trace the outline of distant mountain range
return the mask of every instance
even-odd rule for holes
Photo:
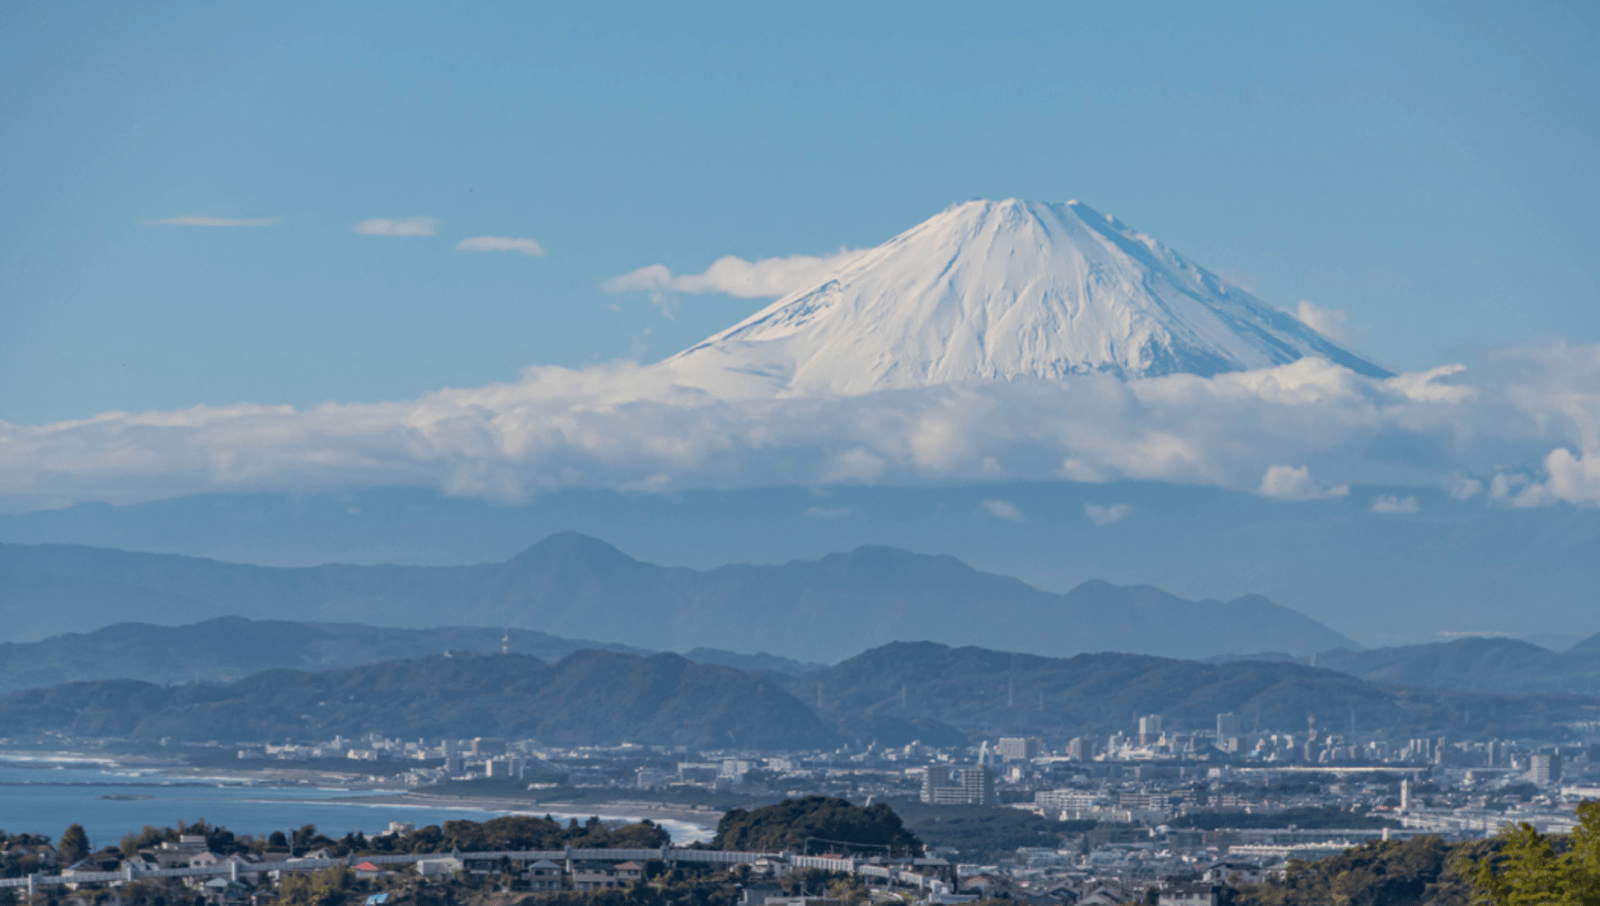
[[[186,623],[227,615],[328,623],[349,622],[416,628],[447,626],[513,627],[646,649],[712,648],[728,652],[764,652],[799,661],[836,661],[872,646],[903,639],[982,645],[1054,655],[1091,651],[1122,651],[1177,657],[1204,657],[1247,649],[1300,654],[1359,645],[1305,616],[1254,594],[1229,601],[1187,601],[1151,587],[1086,582],[1064,595],[1041,591],[1020,581],[972,569],[953,557],[920,555],[878,545],[779,565],[733,565],[705,571],[647,565],[596,539],[565,532],[551,536],[504,563],[447,567],[344,566],[269,568],[193,558],[59,545],[0,545],[0,586],[6,619],[3,631],[14,641],[132,621]]]
[[[1086,733],[1131,732],[1137,715],[1161,714],[1167,727],[1191,730],[1214,728],[1217,713],[1235,712],[1247,731],[1258,728],[1302,732],[1313,715],[1323,729],[1344,733],[1353,723],[1358,733],[1465,738],[1544,738],[1564,731],[1563,723],[1600,718],[1600,698],[1575,694],[1505,695],[1411,688],[1375,683],[1332,670],[1281,661],[1239,661],[1210,664],[1126,654],[1086,654],[1064,659],[928,643],[898,643],[875,648],[821,672],[784,681],[784,686],[826,718],[892,745],[910,741],[922,726],[934,721],[975,739],[1029,734],[1055,740]]]
[[[1222,656],[1213,661],[1280,659],[1336,670],[1373,681],[1408,686],[1517,694],[1561,691],[1600,694],[1600,635],[1596,635],[1563,652],[1553,652],[1528,642],[1507,638],[1465,638],[1443,643],[1382,648],[1359,651],[1339,649],[1310,656],[1264,655]]]
[[[1061,593],[1093,578],[1119,585],[1149,584],[1192,600],[1259,592],[1371,647],[1442,641],[1446,632],[1495,633],[1562,650],[1600,631],[1600,507],[1511,508],[1451,497],[1448,490],[1353,487],[1347,497],[1295,504],[1211,487],[1127,481],[1100,484],[1008,481],[903,487],[853,485],[640,494],[581,488],[545,492],[517,506],[401,488],[285,494],[211,494],[119,506],[86,504],[59,510],[0,515],[0,542],[66,544],[168,553],[274,566],[312,566],[324,563],[450,565],[504,562],[553,532],[576,531],[605,539],[641,560],[708,571],[730,563],[780,563],[875,544],[928,553],[952,553],[982,571],[1019,578],[1037,588]],[[125,620],[183,623],[215,616],[180,611],[158,617],[63,611],[60,616],[4,610],[8,580],[0,573],[1,639],[37,639]],[[1379,494],[1416,498],[1418,513],[1372,512]],[[293,615],[289,618],[394,624],[383,618]],[[991,508],[1005,502],[1015,507],[1013,519],[997,518]],[[1213,654],[1271,649],[1230,644]],[[271,610],[249,610],[244,616],[273,617]]]
[[[88,633],[69,633],[36,642],[0,644],[0,695],[20,690],[88,680],[130,679],[159,684],[232,682],[266,669],[322,670],[362,666],[386,660],[417,658],[448,652],[488,654],[503,649],[553,662],[580,650],[603,650],[646,655],[657,653],[642,648],[582,639],[566,639],[531,630],[464,627],[402,629],[364,625],[251,620],[241,617],[219,617],[199,623],[173,627],[139,623],[116,624]],[[748,655],[702,647],[685,653],[692,663],[728,665],[753,673],[798,675],[823,667],[767,654]]]
[[[425,630],[360,625],[251,620],[230,615],[180,627],[124,622],[86,633],[69,633],[30,643],[0,643],[0,693],[88,680],[131,679],[158,684],[233,682],[260,671],[274,669],[320,670],[356,667],[389,660],[427,657],[449,651],[483,653],[499,651],[508,635],[510,652],[555,661],[579,650],[598,649],[647,655],[655,652],[604,642],[564,639],[535,631],[441,626]]]
[[[790,678],[752,676],[729,666],[695,664],[675,654],[644,656],[610,651],[578,651],[552,663],[521,655],[442,655],[324,671],[269,670],[229,684],[160,685],[130,680],[98,680],[20,691],[0,699],[0,728],[13,740],[59,733],[82,737],[232,741],[311,740],[375,732],[406,737],[529,736],[556,745],[638,743],[712,748],[816,749],[842,741],[950,745],[1007,734],[1037,735],[1057,744],[1074,735],[1132,731],[1137,715],[1159,713],[1174,730],[1210,729],[1219,711],[1240,714],[1245,727],[1300,732],[1313,715],[1324,729],[1407,736],[1549,738],[1570,723],[1600,719],[1600,698],[1566,694],[1508,696],[1385,686],[1328,670],[1284,662],[1201,663],[1127,654],[1094,654],[1061,659],[930,643],[896,643],[872,649],[824,671]]]
[[[409,738],[534,737],[550,744],[570,746],[627,742],[697,747],[814,748],[834,744],[837,735],[813,713],[778,686],[729,667],[695,664],[672,653],[648,657],[594,650],[573,653],[553,664],[521,655],[442,655],[327,671],[268,670],[230,684],[163,686],[128,680],[82,682],[14,693],[0,701],[0,727],[12,738],[56,732],[101,738],[249,741],[317,740],[377,732]]]
[[[530,630],[465,627],[402,629],[354,624],[306,623],[221,617],[175,628],[141,623],[118,624],[88,633],[69,633],[36,642],[0,644],[0,696],[25,689],[89,680],[130,679],[159,684],[226,683],[268,669],[318,670],[357,667],[391,659],[420,658],[444,652],[490,654],[502,649],[552,662],[584,649],[647,655],[656,653],[645,648],[583,639],[568,639]],[[1287,663],[1335,671],[1386,685],[1512,695],[1560,692],[1600,694],[1600,640],[1599,636],[1561,654],[1516,640],[1471,638],[1445,643],[1354,652],[1339,649],[1301,658],[1283,654],[1223,655],[1208,659],[1213,664],[1248,662]],[[731,667],[791,688],[813,703],[818,684],[825,690],[841,676],[827,666],[764,653],[752,654],[696,647],[683,655],[690,662]],[[870,725],[858,724],[849,733],[869,732]],[[934,720],[927,715],[911,715],[912,722]]]

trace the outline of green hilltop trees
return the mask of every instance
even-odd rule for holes
[[[1542,835],[1526,823],[1506,828],[1493,839],[1450,843],[1432,835],[1404,841],[1371,842],[1314,862],[1293,860],[1284,880],[1244,886],[1230,892],[1231,906],[1570,906],[1600,906],[1600,802],[1585,802],[1578,806],[1579,825],[1571,835]]]
[[[1457,872],[1472,879],[1476,892],[1475,900],[1485,906],[1600,906],[1600,801],[1587,801],[1576,806],[1580,824],[1566,837],[1542,835],[1526,822],[1504,829],[1497,838],[1498,850],[1476,858],[1464,855],[1454,866]]]
[[[920,840],[904,826],[901,819],[887,804],[881,803],[867,807],[856,806],[844,799],[815,795],[781,802],[752,810],[734,809],[727,812],[720,822],[712,846],[717,849],[764,852],[790,851],[798,853],[845,852],[857,854],[918,854],[923,848]]]

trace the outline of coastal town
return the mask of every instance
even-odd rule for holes
[[[553,747],[531,739],[396,739],[377,734],[302,744],[168,745],[154,750],[248,786],[340,783],[389,791],[392,805],[478,804],[510,815],[591,813],[590,836],[630,832],[633,845],[472,850],[445,844],[442,830],[399,821],[374,836],[323,837],[312,827],[282,829],[241,844],[224,828],[176,829],[166,839],[94,841],[99,850],[77,854],[39,835],[6,837],[0,896],[46,895],[100,903],[100,892],[176,888],[216,906],[277,899],[293,878],[331,872],[375,896],[460,880],[476,890],[514,894],[585,893],[689,876],[738,886],[743,903],[840,898],[833,894],[936,904],[1003,898],[1045,906],[1142,901],[1217,905],[1227,885],[1282,880],[1292,864],[1322,860],[1375,841],[1468,844],[1522,822],[1544,833],[1568,833],[1578,824],[1577,804],[1600,797],[1600,744],[1577,733],[1570,743],[1368,738],[1311,729],[1300,734],[1245,730],[1235,714],[1219,714],[1214,729],[1173,731],[1156,714],[1133,719],[1127,732],[1050,742],[1034,737],[1002,737],[970,747],[847,745],[831,751],[690,750],[683,746],[635,745]],[[816,800],[889,807],[919,839],[915,851],[845,834],[808,838],[792,849],[750,853],[670,840],[662,822],[687,819],[708,828],[772,803]]]

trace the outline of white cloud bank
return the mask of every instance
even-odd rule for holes
[[[427,237],[435,235],[435,219],[424,216],[414,216],[402,219],[374,218],[365,220],[355,225],[354,230],[357,234],[396,237]]]
[[[546,489],[576,486],[662,491],[684,488],[1055,479],[1101,482],[1127,478],[1213,485],[1291,500],[1331,499],[1358,484],[1449,489],[1462,498],[1470,487],[1484,488],[1489,505],[1600,504],[1600,345],[1506,350],[1472,371],[1453,367],[1381,380],[1365,378],[1321,360],[1206,378],[1180,374],[1126,382],[1105,375],[895,390],[838,399],[732,397],[692,386],[665,365],[619,363],[585,369],[530,367],[516,383],[431,393],[415,400],[296,408],[247,404],[140,413],[109,412],[84,420],[39,426],[0,424],[0,505],[11,509],[94,500],[123,502],[218,490],[278,490],[413,485],[502,500],[524,500]]]
[[[203,215],[185,215],[148,221],[152,225],[187,226],[222,228],[251,227],[264,227],[273,225],[277,222],[275,218],[259,218],[247,219],[225,218]]]
[[[547,253],[536,239],[526,238],[480,236],[463,239],[456,246],[457,251],[485,252],[500,251],[513,252],[532,257],[542,257]]]
[[[859,252],[843,251],[829,256],[793,256],[749,261],[733,256],[726,256],[717,260],[701,274],[674,275],[666,265],[653,264],[607,280],[602,285],[604,292],[613,293],[643,291],[658,296],[667,292],[689,294],[720,293],[742,298],[780,297],[825,277],[829,272],[854,258]]]

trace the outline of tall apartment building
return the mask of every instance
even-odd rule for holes
[[[1560,780],[1561,774],[1561,760],[1558,754],[1537,753],[1530,756],[1529,763],[1529,778],[1536,786],[1547,787]]]
[[[1240,719],[1236,713],[1219,713],[1216,718],[1216,734],[1219,741],[1240,736]]]
[[[995,802],[993,776],[986,767],[978,766],[961,769],[961,788],[968,804],[986,805]]]
[[[492,737],[477,737],[472,740],[470,754],[477,756],[493,756],[507,754],[507,745],[505,739]]]
[[[520,759],[510,755],[504,755],[488,759],[485,764],[485,776],[493,778],[519,778],[525,775],[525,763]]]
[[[1153,714],[1139,718],[1138,724],[1139,738],[1139,745],[1144,746],[1149,745],[1157,741],[1162,733],[1162,719],[1160,715]]]
[[[931,765],[926,768],[922,793],[922,801],[934,804],[992,804],[995,800],[992,775],[986,767],[976,766],[960,768],[958,775],[949,765]]]
[[[1028,761],[1039,756],[1041,748],[1041,741],[1034,737],[1001,737],[995,751],[1001,758],[1003,762],[1022,761]]]

